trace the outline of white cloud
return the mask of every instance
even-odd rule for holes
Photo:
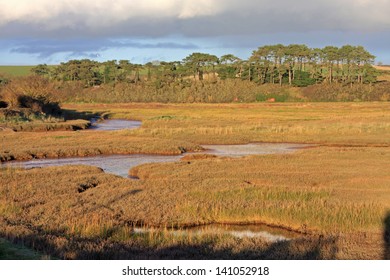
[[[218,1],[202,0],[198,0],[196,1],[178,1],[183,4],[182,5],[179,11],[180,11],[178,17],[182,19],[191,18],[193,18],[199,16],[206,16],[215,15],[222,11],[223,9],[223,4],[221,7],[221,2],[218,6]]]
[[[190,0],[105,0],[96,0],[92,1],[82,0],[60,0],[56,1],[50,0],[15,0],[11,1],[7,0],[0,0],[0,24],[4,25],[11,22],[38,23],[53,22],[59,17],[69,16],[71,18],[76,18],[90,24],[107,25],[139,17],[158,18],[172,17],[173,18],[189,18],[197,16],[212,15],[216,14],[218,9],[215,1],[203,0],[194,1]],[[59,26],[68,24],[66,21],[54,23]]]

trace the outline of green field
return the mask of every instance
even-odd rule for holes
[[[0,75],[20,76],[26,76],[30,74],[31,73],[30,71],[34,66],[5,66],[1,65],[0,68]]]

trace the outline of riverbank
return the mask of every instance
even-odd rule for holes
[[[0,130],[18,132],[36,132],[59,131],[72,131],[83,130],[89,128],[91,124],[88,120],[69,120],[67,121],[59,121],[55,122],[43,121],[21,122],[6,122],[0,123]]]

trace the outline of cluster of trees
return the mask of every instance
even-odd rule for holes
[[[298,86],[313,83],[326,82],[331,83],[336,82],[351,83],[370,83],[376,81],[375,70],[372,66],[375,57],[362,47],[346,45],[340,48],[333,46],[328,46],[321,49],[317,48],[309,48],[305,45],[299,45],[295,44],[286,46],[280,44],[261,47],[254,51],[248,62],[250,66],[249,71],[252,67],[256,70],[257,79],[262,83],[268,82],[275,83],[275,81],[281,84],[283,83],[283,78],[287,77],[288,84]],[[254,74],[249,73],[250,80]]]
[[[259,46],[248,59],[243,60],[231,54],[227,54],[220,57],[205,53],[192,53],[180,61],[166,62],[157,61],[144,64],[134,64],[127,60],[99,62],[87,59],[67,61],[56,66],[38,65],[31,70],[35,75],[24,78],[0,78],[0,107],[25,106],[20,96],[27,95],[42,103],[30,102],[36,105],[54,102],[180,102],[251,102],[272,100],[279,101],[355,101],[390,100],[387,83],[375,83],[378,73],[372,65],[375,57],[362,47],[348,45],[340,47],[329,46],[322,48],[310,48],[305,45],[278,45]],[[293,89],[294,85],[303,89]]]
[[[41,64],[31,69],[33,73],[41,76],[45,76],[53,80],[62,81],[83,81],[87,87],[102,84],[114,82],[123,82],[129,79],[129,76],[133,74],[132,79],[137,82],[139,79],[139,72],[143,65],[133,64],[126,60],[120,60],[119,62],[115,60],[103,62],[99,62],[87,59],[81,60],[72,60],[62,63],[57,66],[48,66],[45,64]]]
[[[321,49],[294,44],[286,46],[279,44],[263,46],[254,51],[249,59],[243,60],[231,54],[224,55],[219,58],[217,56],[205,53],[193,53],[181,61],[167,62],[150,62],[143,65],[134,64],[127,60],[100,62],[87,59],[69,61],[56,66],[39,65],[31,70],[36,74],[47,77],[52,80],[61,81],[80,81],[87,87],[105,84],[130,83],[152,83],[158,89],[175,84],[179,84],[184,87],[189,86],[193,83],[207,79],[213,81],[220,79],[231,79],[244,80],[261,84],[269,83],[282,85],[305,86],[313,84],[326,83],[360,84],[376,82],[376,72],[372,65],[375,57],[362,47],[346,45],[340,48],[332,46],[328,46]]]

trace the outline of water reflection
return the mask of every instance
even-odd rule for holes
[[[63,158],[57,159],[36,159],[28,161],[14,162],[5,163],[6,166],[15,166],[29,168],[69,165],[87,165],[96,166],[102,168],[105,172],[115,174],[124,177],[128,177],[128,172],[131,168],[141,164],[152,163],[174,162],[179,160],[186,154],[180,155],[155,155],[133,154],[131,155],[105,155],[86,157]],[[207,149],[204,153],[213,154],[219,156],[240,157],[249,155],[270,154],[290,153],[301,148],[307,147],[309,145],[304,145],[280,143],[262,143],[260,144],[230,145],[204,145],[203,147]]]
[[[111,131],[125,129],[134,129],[138,128],[142,125],[142,121],[127,120],[117,119],[113,119],[101,121],[101,122],[96,119],[91,119],[91,123],[92,125],[90,129],[102,131]]]
[[[16,166],[26,168],[31,168],[55,166],[72,165],[88,165],[102,168],[106,172],[124,177],[128,177],[128,173],[131,168],[141,164],[150,163],[173,162],[179,160],[181,156],[147,155],[139,154],[135,154],[133,155],[117,155],[103,156],[81,157],[70,158],[50,159],[38,159],[22,162],[14,162],[6,163],[6,165]]]
[[[251,224],[237,225],[215,224],[200,226],[182,229],[167,229],[163,230],[158,228],[138,227],[133,228],[133,232],[137,234],[142,234],[163,232],[178,236],[186,236],[190,235],[194,236],[209,235],[229,235],[233,236],[237,238],[261,238],[269,242],[273,242],[288,241],[302,236],[301,234],[290,231],[284,229],[272,227],[265,225],[257,225]]]
[[[13,166],[29,168],[69,165],[87,165],[96,166],[102,168],[105,172],[115,174],[124,177],[128,177],[128,172],[131,168],[141,164],[152,163],[174,162],[179,160],[185,155],[155,155],[134,154],[130,155],[105,155],[86,157],[63,158],[57,159],[36,159],[28,161],[14,162],[5,163],[6,166]],[[308,145],[300,144],[272,143],[263,143],[259,144],[231,145],[204,145],[203,147],[207,149],[204,153],[213,154],[219,156],[242,157],[242,156],[264,154],[271,154],[290,153],[298,149],[307,147]]]

